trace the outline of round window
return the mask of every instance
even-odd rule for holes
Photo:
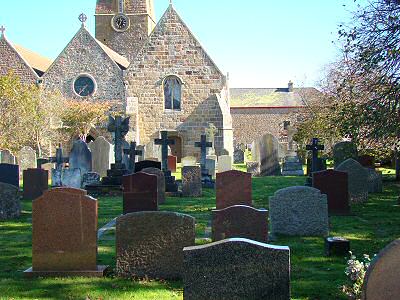
[[[76,94],[82,97],[90,96],[94,94],[96,87],[96,86],[95,82],[93,78],[87,75],[81,75],[75,80],[74,85],[74,87],[73,87]]]

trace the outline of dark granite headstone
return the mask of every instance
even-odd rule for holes
[[[2,164],[4,163],[0,164],[0,182],[7,183],[15,186],[19,188],[19,167],[18,165],[10,164]]]
[[[21,210],[20,199],[17,187],[9,184],[0,182],[0,220],[6,220],[20,217]]]
[[[350,241],[344,238],[338,237],[327,237],[325,240],[325,245],[326,255],[329,256],[340,256],[345,257],[349,255],[350,247]]]
[[[123,177],[123,214],[126,214],[134,212],[147,211],[158,211],[158,180],[156,175],[154,175],[143,173],[136,173],[131,175],[127,175]]]
[[[168,132],[166,131],[161,131],[161,139],[156,139],[155,141],[155,145],[161,145],[162,161],[161,163],[163,172],[165,177],[166,191],[166,192],[177,193],[178,191],[178,186],[175,180],[175,176],[172,176],[171,171],[168,167],[168,163],[169,145],[174,145],[176,141],[172,139],[168,139]]]
[[[261,243],[246,239],[234,238],[200,246],[184,248],[184,274],[183,278],[184,288],[184,300],[221,299],[249,299],[290,300],[290,249],[287,247],[275,246]]]
[[[195,244],[195,219],[187,215],[171,212],[139,212],[125,215],[118,218],[116,226],[116,254],[117,258],[116,271],[119,276],[139,278],[164,279],[178,279],[182,278],[183,264],[183,248],[187,246],[191,246]]]
[[[69,160],[70,169],[80,169],[82,175],[84,174],[92,171],[92,154],[87,145],[84,141],[80,140],[78,140],[74,142],[72,149],[70,153]]]
[[[201,134],[201,141],[199,142],[195,142],[195,147],[200,148],[200,158],[201,174],[201,178],[203,186],[207,188],[214,188],[214,182],[211,175],[210,175],[208,170],[206,169],[207,149],[207,148],[211,148],[213,146],[212,142],[207,142],[207,137],[204,133],[202,136]]]
[[[333,150],[334,165],[335,169],[343,162],[350,158],[356,160],[357,160],[358,156],[357,146],[352,142],[346,141],[342,142],[340,142],[334,145]]]
[[[217,173],[216,184],[216,208],[221,209],[232,206],[237,205],[243,205],[252,206],[252,177],[250,173],[246,173],[234,170],[221,173]]]
[[[160,169],[156,168],[146,168],[141,171],[141,172],[153,175],[156,175],[158,179],[158,204],[162,204],[165,203],[166,199],[166,189],[165,178],[164,174]]]
[[[95,172],[90,172],[83,174],[82,182],[82,186],[84,189],[88,186],[92,185],[99,185],[101,182],[100,174],[99,174]]]
[[[182,195],[185,197],[201,197],[202,195],[202,179],[201,168],[197,166],[184,166],[182,169]]]
[[[148,168],[156,168],[161,170],[161,162],[157,162],[150,160],[142,160],[144,161],[137,162],[135,165],[135,172],[141,172],[143,169]]]
[[[48,190],[48,171],[41,169],[29,169],[23,171],[23,198],[27,200],[32,200],[37,198],[41,196],[44,191]]]
[[[375,169],[375,157],[374,157],[370,155],[361,155],[363,156],[359,156],[358,159],[357,159],[360,164],[364,167],[372,169]]]
[[[265,242],[268,241],[268,211],[263,209],[256,209],[252,207],[241,205],[238,205],[219,210],[212,210],[212,237],[213,241],[217,241],[229,238],[245,238],[261,242]]]
[[[325,170],[327,171],[313,172],[313,187],[321,191],[321,193],[327,195],[328,203],[328,207],[329,215],[350,215],[350,205],[348,187],[348,173],[334,170]]]

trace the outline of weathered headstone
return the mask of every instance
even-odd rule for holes
[[[250,173],[253,177],[260,176],[260,166],[259,162],[256,162],[250,161],[246,163],[247,174],[248,173]]]
[[[67,187],[79,189],[81,188],[82,180],[82,176],[81,169],[62,169],[61,172],[61,184],[63,187]]]
[[[397,239],[386,247],[376,256],[368,269],[364,281],[362,300],[391,300],[398,299],[400,294],[399,276],[400,264],[400,239]]]
[[[252,150],[252,160],[260,163],[260,175],[264,176],[268,176],[281,175],[281,169],[279,163],[278,150],[279,152],[279,145],[278,141],[274,136],[270,134],[266,134],[254,143]]]
[[[15,156],[8,150],[1,150],[0,153],[0,163],[7,164],[17,164],[17,161]]]
[[[177,157],[175,156],[169,155],[168,158],[168,167],[171,172],[175,173],[177,168]]]
[[[141,171],[141,172],[153,175],[156,175],[158,179],[158,204],[162,204],[165,203],[166,199],[166,193],[165,195],[166,189],[164,173],[159,169],[157,168],[146,168]]]
[[[228,155],[218,156],[218,173],[226,172],[232,170],[232,158]]]
[[[216,174],[216,159],[208,158],[206,160],[206,169],[208,170],[208,174],[213,178],[215,178]]]
[[[181,160],[182,167],[189,166],[195,166],[197,165],[197,161],[195,157],[191,156],[185,156],[187,157],[183,157]]]
[[[23,198],[27,200],[32,200],[37,198],[41,196],[44,191],[48,190],[48,182],[49,178],[48,175],[48,171],[41,169],[27,169],[29,170],[24,170],[23,175]]]
[[[212,237],[213,241],[217,241],[229,238],[245,238],[261,242],[265,242],[268,241],[268,211],[264,209],[256,209],[252,207],[241,205],[237,205],[218,210],[212,210]]]
[[[116,245],[117,259],[116,268],[118,276],[160,279],[181,279],[183,270],[183,248],[187,246],[191,246],[195,244],[195,219],[187,215],[170,212],[139,212],[125,215],[118,218],[116,228]]]
[[[1,182],[13,185],[19,188],[19,166],[14,164],[7,164],[3,163],[1,164],[0,165],[0,182]]]
[[[375,169],[365,167],[365,171],[366,170],[368,175],[367,179],[368,185],[368,192],[371,193],[382,193],[383,187],[383,179],[382,172],[376,171],[375,170]]]
[[[309,187],[296,186],[279,190],[270,198],[269,207],[270,216],[271,234],[275,236],[277,234],[296,236],[327,236],[329,227],[328,222],[328,211],[327,196],[322,194],[319,190]]]
[[[207,140],[207,141],[211,143],[213,145],[209,148],[207,148],[207,155],[215,155],[215,137],[218,132],[218,128],[212,123],[210,123],[208,127],[208,128],[205,129]]]
[[[234,159],[234,163],[236,164],[240,164],[244,163],[245,159],[245,153],[242,149],[241,145],[239,145],[235,147],[234,152],[234,156],[233,154]]]
[[[289,156],[285,157],[284,162],[282,168],[282,175],[285,176],[304,176],[304,172],[302,163],[300,161],[299,157],[295,156]]]
[[[38,277],[51,276],[55,277],[64,276],[102,276],[106,266],[97,266],[97,211],[98,207],[97,200],[88,196],[85,191],[77,189],[65,188],[56,188],[46,192],[40,197],[33,201],[32,208],[32,267],[24,272],[26,276],[33,277]]]
[[[70,169],[80,169],[81,171],[81,175],[83,176],[84,174],[92,171],[92,154],[87,145],[84,141],[80,140],[78,140],[74,142],[72,149],[69,156],[69,163]]]
[[[161,163],[159,162],[148,160],[142,160],[144,161],[137,162],[135,165],[135,173],[140,172],[144,169],[149,168],[156,168],[161,170]]]
[[[185,197],[201,197],[202,195],[202,179],[201,168],[197,166],[186,166],[182,168],[182,195]]]
[[[0,182],[0,220],[6,220],[16,218],[20,216],[21,211],[20,200],[18,192],[18,188],[16,186],[5,183]]]
[[[351,203],[357,203],[364,202],[368,200],[368,174],[367,170],[363,167],[354,159],[350,158],[339,165],[339,166],[334,169],[338,171],[348,172],[349,192]]]
[[[107,176],[107,170],[111,168],[111,164],[115,162],[114,151],[114,146],[110,143],[102,136],[97,138],[94,142],[90,143],[88,146],[91,151],[92,155],[92,171],[98,173],[102,177]]]
[[[290,300],[290,251],[288,247],[274,246],[246,239],[233,238],[201,246],[184,248],[184,275],[183,279],[184,287],[184,299],[189,300],[218,299],[257,299]]]
[[[82,175],[82,186],[84,189],[88,186],[93,185],[97,185],[101,184],[101,179],[100,174],[99,174],[95,172],[88,172]]]
[[[123,176],[123,214],[142,211],[158,211],[158,179],[156,175],[153,175],[139,172],[134,174]]]
[[[350,214],[350,205],[348,187],[348,173],[335,170],[325,170],[327,171],[313,172],[313,187],[321,191],[321,193],[327,195],[328,205],[328,209],[329,215],[346,215]]]
[[[334,165],[335,169],[343,162],[350,158],[356,160],[357,160],[358,156],[357,147],[353,142],[345,141],[344,142],[340,142],[334,145],[333,150]]]
[[[20,169],[20,175],[22,175],[24,170],[31,169],[29,168],[33,169],[37,167],[37,161],[36,152],[30,147],[25,146],[19,151],[18,156],[18,162]]]
[[[243,205],[252,206],[252,177],[250,173],[246,173],[235,170],[225,172],[221,173],[217,173],[216,186],[216,209],[222,209],[230,206],[239,205]]]

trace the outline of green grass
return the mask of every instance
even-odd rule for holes
[[[83,299],[87,297],[91,299],[182,299],[182,282],[135,281],[116,278],[111,273],[108,277],[100,279],[77,278],[63,279],[42,279],[28,280],[23,278],[22,271],[31,266],[31,201],[23,201],[23,213],[20,219],[0,222],[0,299]],[[360,256],[365,253],[373,255],[400,235],[400,208],[397,203],[400,187],[393,182],[385,182],[383,193],[370,195],[368,203],[352,207],[352,217],[330,217],[330,236],[343,236],[350,239],[353,252]],[[291,289],[293,299],[345,299],[338,287],[346,282],[344,271],[346,262],[344,258],[325,258],[323,238],[315,237],[280,237],[273,243],[279,245],[288,245],[291,250]],[[161,206],[160,210],[175,211],[189,214],[196,218],[196,244],[208,243],[206,230],[210,223],[211,210],[215,207],[215,191],[205,190],[202,198],[168,198],[166,204]],[[294,185],[304,185],[305,177],[265,177],[253,179],[253,197],[255,206],[268,208],[268,197],[281,188]],[[120,214],[122,209],[122,199],[118,197],[99,197],[99,228]],[[114,231],[110,231],[99,240],[98,264],[115,265]],[[392,179],[389,174],[384,179]]]

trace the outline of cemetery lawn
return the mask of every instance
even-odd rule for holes
[[[109,231],[99,239],[99,249],[98,264],[106,264],[111,266],[111,271],[107,277],[99,279],[85,278],[55,279],[41,279],[29,280],[23,278],[22,271],[31,266],[31,202],[23,200],[23,216],[19,219],[0,223],[0,299],[182,299],[182,282],[150,281],[137,281],[114,278],[112,270],[115,264],[114,230]],[[368,203],[352,206],[353,215],[348,217],[330,217],[330,236],[342,236],[350,239],[353,252],[359,257],[365,254],[373,255],[390,242],[400,236],[400,208],[397,202],[400,186],[392,181],[385,181],[384,193],[370,195]],[[324,240],[320,237],[279,237],[273,244],[290,246],[291,252],[291,290],[293,299],[347,299],[342,295],[339,287],[347,281],[344,272],[346,264],[345,258],[329,258],[324,256]],[[211,190],[205,190],[202,198],[195,199],[183,198],[167,198],[167,204],[161,206],[160,210],[176,211],[189,214],[196,218],[196,244],[209,243],[211,211],[215,205],[215,193]],[[253,197],[255,206],[268,208],[268,197],[279,189],[290,186],[304,184],[306,178],[296,177],[267,177],[253,179]],[[122,199],[118,197],[100,198],[99,197],[99,228],[120,214],[122,209]],[[392,180],[394,178],[387,175],[384,180]]]

